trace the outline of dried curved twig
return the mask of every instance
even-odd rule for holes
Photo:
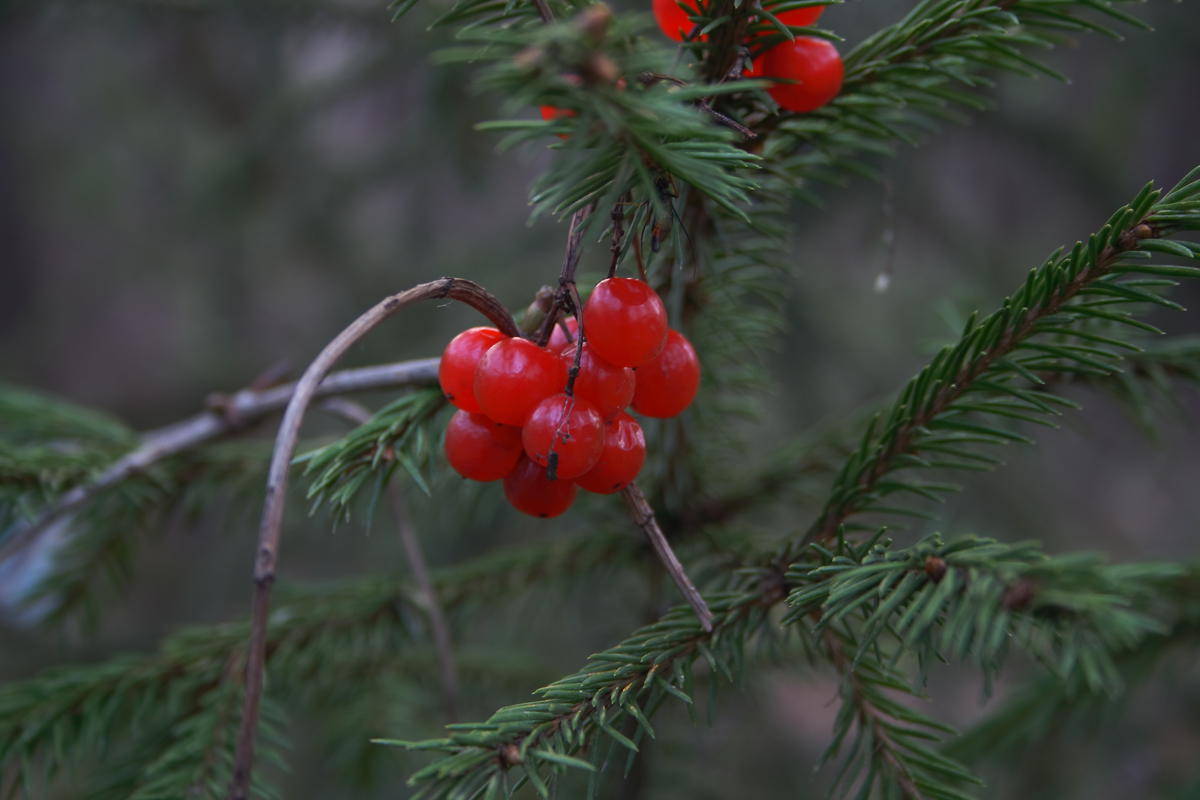
[[[484,289],[471,281],[447,277],[423,284],[387,298],[358,318],[322,350],[298,382],[283,417],[269,469],[259,543],[255,558],[253,607],[246,668],[245,697],[228,796],[229,800],[245,800],[248,796],[260,702],[263,687],[270,594],[274,578],[289,470],[298,440],[301,423],[323,377],[351,347],[382,322],[407,307],[422,300],[447,298],[461,301],[480,311],[502,331],[511,336],[520,336],[521,332],[508,309]]]

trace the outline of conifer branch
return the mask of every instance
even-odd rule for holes
[[[831,541],[849,516],[877,505],[881,498],[896,491],[934,496],[943,487],[893,483],[883,479],[895,470],[925,464],[925,455],[950,448],[949,454],[959,456],[958,445],[983,440],[1001,442],[1023,438],[962,419],[967,412],[996,413],[1023,419],[1048,410],[1042,398],[1008,389],[1006,384],[1016,376],[1042,383],[1035,370],[1112,372],[1117,368],[1098,359],[1113,356],[1109,351],[1066,343],[1041,344],[1031,341],[1041,334],[1088,337],[1070,326],[1077,321],[1114,316],[1112,312],[1080,300],[1099,295],[1106,306],[1118,301],[1174,305],[1141,287],[1138,281],[1121,283],[1114,278],[1131,272],[1190,277],[1200,273],[1195,268],[1140,266],[1123,263],[1125,256],[1150,255],[1161,246],[1160,213],[1175,204],[1156,204],[1159,194],[1148,185],[1130,205],[1119,210],[1102,230],[1068,254],[1055,253],[1000,310],[976,326],[973,317],[958,344],[944,349],[931,365],[910,382],[883,421],[882,433],[870,426],[858,451],[846,463],[822,512],[804,536],[801,545]],[[1004,405],[972,404],[965,399],[978,390],[1009,396]],[[1176,243],[1171,246],[1192,257],[1189,247]],[[1189,224],[1200,222],[1200,214],[1192,210]]]
[[[103,663],[58,668],[31,679],[0,686],[0,786],[14,774],[37,767],[48,779],[93,754],[107,759],[130,732],[143,731],[151,747],[129,765],[128,785],[137,785],[174,745],[167,729],[182,725],[199,735],[198,725],[216,734],[214,695],[232,696],[235,707],[223,762],[218,779],[228,780],[242,691],[239,677],[249,625],[241,623],[185,630],[168,638],[154,655],[120,656]],[[349,677],[375,685],[386,674],[417,682],[436,672],[431,659],[414,660],[411,617],[425,613],[419,590],[407,581],[373,578],[317,589],[293,589],[283,595],[269,630],[267,657],[275,694],[293,708],[299,703],[323,703],[362,684],[348,683]],[[431,577],[440,605],[462,626],[480,610],[493,610],[504,598],[527,595],[534,588],[562,587],[598,570],[631,563],[644,551],[628,533],[607,533],[494,552],[462,565],[433,572]],[[181,758],[155,779],[193,781],[195,761]],[[463,665],[465,676],[494,677],[500,667],[494,660],[467,659]],[[220,746],[202,737],[192,741],[190,753]],[[224,794],[225,784],[218,790],[210,786],[198,796],[216,799]]]
[[[961,765],[920,744],[917,739],[939,739],[938,735],[952,730],[888,696],[885,691],[912,695],[904,678],[872,658],[860,660],[856,655],[859,646],[828,627],[820,637],[829,659],[839,676],[843,706],[835,725],[833,741],[821,759],[821,764],[837,755],[852,724],[857,730],[855,740],[831,786],[830,795],[845,796],[861,776],[865,793],[879,785],[881,797],[898,796],[905,800],[924,800],[928,797],[963,797],[946,784],[945,777],[957,782],[982,783]]]
[[[731,678],[741,667],[745,642],[787,590],[788,582],[804,581],[814,568],[801,553],[741,571],[740,590],[708,600],[714,615],[712,632],[685,623],[679,607],[616,647],[592,657],[587,668],[540,690],[541,700],[501,709],[485,723],[456,726],[445,739],[395,743],[449,754],[413,775],[420,800],[434,800],[500,790],[507,769],[520,765],[534,787],[544,786],[541,769],[582,765],[575,756],[603,735],[636,752],[636,743],[611,726],[608,712],[637,720],[640,731],[651,733],[647,711],[669,693],[690,704],[690,663],[703,655],[715,673]],[[902,434],[905,447],[930,446],[931,430],[975,382],[990,377],[989,392],[1016,376],[1023,380],[1034,374],[1014,353],[1036,334],[1069,335],[1071,322],[1114,316],[1111,300],[1169,303],[1138,284],[1118,281],[1120,274],[1135,273],[1196,277],[1200,270],[1136,262],[1137,254],[1164,248],[1165,221],[1177,230],[1200,228],[1199,169],[1157,203],[1160,195],[1148,186],[1098,234],[1066,256],[1055,254],[997,313],[976,328],[973,320],[958,348],[947,348],[901,395],[879,437],[872,426],[836,482],[826,507],[836,514],[866,506],[852,490],[865,475],[875,486],[887,469],[899,468],[903,451],[888,444]],[[1075,610],[1079,626],[1067,624],[1052,664],[1063,674],[1082,673],[1091,687],[1104,688],[1112,676],[1104,660],[1161,627],[1155,618],[1112,604],[1113,598],[1155,593],[1156,582],[1174,576],[1172,565],[1097,572],[1094,565],[1088,573],[1097,579],[1123,575],[1131,582],[1114,595],[1094,592],[1086,583],[1073,594],[1047,589],[1045,598],[1028,582],[1002,586],[984,581],[984,601],[960,604],[963,614],[951,614],[943,605],[956,597],[957,571],[923,594],[925,613],[897,629],[921,632],[906,644],[933,647],[932,626],[944,617],[964,653],[984,653],[983,663],[999,664],[995,634],[1019,617],[1031,651],[1041,654],[1040,632],[1055,630],[1055,622],[1028,613],[1040,600]],[[895,605],[877,606],[871,637],[890,629],[892,614],[922,584],[893,565],[892,577],[858,577],[835,596],[827,580],[792,594],[801,614],[844,600],[860,601],[830,610],[829,623],[879,596],[879,586],[896,588]],[[941,778],[971,780],[970,774],[929,750],[909,750],[909,759],[928,771],[929,785],[920,785],[911,768],[905,772],[919,791],[932,796],[959,797]],[[1031,351],[1028,362],[1038,369],[1070,370],[1082,354],[1069,346],[1048,359],[1042,350]],[[978,643],[955,625],[974,625],[983,611],[1000,622],[978,627],[988,638]],[[993,430],[973,425],[968,443],[1008,441]],[[1192,257],[1200,246],[1169,242],[1172,253]],[[877,548],[877,537],[857,548],[857,565]],[[854,647],[861,668],[873,639]],[[1069,300],[1101,295],[1103,307]],[[880,719],[858,715],[868,729]],[[843,554],[824,551],[831,563]],[[998,381],[992,370],[1012,373]],[[949,561],[951,544],[938,555]],[[791,566],[785,577],[779,564]]]
[[[322,379],[347,350],[379,324],[396,313],[421,300],[448,298],[467,303],[485,315],[503,332],[511,336],[519,336],[520,332],[510,312],[492,296],[476,284],[462,279],[443,278],[389,297],[364,314],[334,339],[311,364],[297,384],[282,421],[270,467],[254,572],[255,586],[250,637],[246,666],[245,700],[228,796],[229,800],[246,800],[253,764],[254,742],[265,669],[270,592],[274,578],[289,470],[298,441],[300,425]]]
[[[209,410],[167,427],[144,434],[140,445],[112,463],[91,480],[75,487],[60,496],[35,520],[0,543],[0,564],[31,545],[52,526],[86,505],[102,492],[144,472],[155,464],[217,438],[243,430],[285,407],[296,390],[295,383],[258,391],[246,389],[231,395],[211,395],[208,401]],[[328,375],[316,389],[314,397],[327,397],[356,392],[436,384],[438,358],[347,370]]]

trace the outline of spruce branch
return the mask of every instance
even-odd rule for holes
[[[983,783],[962,765],[938,753],[922,741],[936,741],[953,730],[891,696],[895,694],[912,696],[913,692],[905,678],[880,660],[870,657],[862,658],[864,647],[849,634],[827,626],[821,637],[828,659],[838,673],[843,707],[834,724],[833,741],[821,758],[820,765],[839,755],[851,728],[855,728],[855,737],[830,788],[830,796],[846,796],[861,778],[860,797],[867,797],[877,786],[881,797],[899,797],[905,800],[924,800],[928,798],[963,800],[969,797],[956,790],[956,783]]]
[[[1049,674],[1029,682],[980,722],[947,744],[944,750],[951,757],[971,763],[1018,753],[1032,741],[1043,741],[1072,722],[1097,719],[1109,704],[1112,698],[1088,692],[1081,675],[1072,675],[1065,680],[1058,674]],[[1172,651],[1188,653],[1200,642],[1200,612],[1195,601],[1199,573],[1193,565],[1189,574],[1177,582],[1170,629],[1163,635],[1151,634],[1135,648],[1120,655],[1115,661],[1127,697],[1130,689],[1151,679]]]
[[[94,755],[110,762],[121,742],[136,734],[151,746],[135,748],[131,763],[120,767],[127,794],[148,776],[149,765],[164,764],[153,779],[191,785],[199,762],[182,758],[162,760],[175,744],[187,729],[196,753],[211,750],[223,763],[218,780],[228,780],[243,689],[239,679],[249,625],[241,623],[185,630],[166,639],[156,654],[117,657],[105,662],[56,668],[36,677],[0,687],[0,788],[10,776],[24,784],[23,774],[37,768],[47,780]],[[411,621],[426,614],[419,588],[406,580],[367,578],[319,588],[285,588],[269,627],[267,658],[276,704],[286,699],[288,708],[327,703],[390,676],[421,684],[437,673],[435,661],[412,651],[422,644]],[[432,572],[431,579],[440,605],[458,626],[507,598],[527,595],[532,589],[557,590],[599,570],[621,567],[641,558],[644,551],[629,534],[611,532],[490,553],[463,565]],[[495,659],[462,658],[463,675],[472,680],[494,677],[501,666]],[[234,704],[228,729],[216,724],[217,692]],[[201,797],[220,798],[227,786],[211,789]],[[212,736],[200,736],[198,726],[206,726]]]
[[[379,324],[396,313],[421,300],[448,298],[463,302],[479,310],[503,332],[511,336],[519,336],[520,332],[510,312],[492,296],[476,284],[462,279],[443,278],[389,297],[361,316],[329,344],[310,365],[298,383],[284,414],[269,471],[259,544],[255,560],[252,620],[246,667],[245,700],[228,795],[229,800],[246,800],[253,766],[254,743],[265,669],[270,591],[274,578],[289,470],[298,441],[300,425],[321,381],[347,350]]]
[[[409,782],[419,788],[415,797],[424,800],[493,793],[508,785],[507,772],[517,767],[543,798],[549,795],[542,772],[578,768],[598,775],[604,766],[602,740],[612,741],[634,754],[643,735],[655,736],[649,719],[665,699],[671,695],[694,709],[692,662],[703,657],[714,673],[732,681],[744,664],[744,640],[766,622],[766,612],[779,597],[747,592],[708,597],[708,604],[714,614],[712,631],[705,631],[689,607],[675,607],[657,622],[639,630],[616,647],[592,656],[584,669],[535,692],[541,699],[498,710],[487,722],[450,726],[447,738],[418,742],[385,740],[380,743],[444,752],[448,755],[414,774]],[[620,731],[626,718],[635,722],[637,731],[630,737]]]
[[[19,529],[0,543],[0,564],[33,543],[52,526],[94,500],[98,494],[146,471],[155,464],[217,438],[242,430],[285,407],[296,390],[296,384],[284,385],[259,391],[247,389],[231,395],[213,395],[208,399],[209,410],[175,424],[143,435],[140,445],[113,462],[92,479],[73,488],[60,496],[29,525]],[[357,392],[436,384],[438,359],[424,359],[394,364],[347,370],[328,375],[317,388],[315,397],[327,397]]]
[[[1200,226],[1200,205],[1194,199],[1200,190],[1186,186],[1190,177],[1159,203],[1160,194],[1148,185],[1130,204],[1117,211],[1102,230],[1065,254],[1061,248],[996,312],[976,326],[973,316],[957,345],[948,346],[905,387],[887,415],[876,419],[865,433],[860,447],[845,463],[832,488],[828,502],[799,545],[830,542],[850,516],[865,510],[884,510],[880,501],[893,494],[906,494],[933,498],[952,487],[892,480],[890,474],[906,467],[958,467],[982,460],[971,449],[979,443],[1000,443],[1025,440],[1024,436],[971,419],[973,415],[991,415],[1037,422],[1040,415],[1057,413],[1052,405],[1063,402],[1052,394],[1015,387],[1015,380],[1045,383],[1038,375],[1050,372],[1105,374],[1116,373],[1118,354],[1099,345],[1126,346],[1121,341],[1089,334],[1080,324],[1099,319],[1120,324],[1130,322],[1126,304],[1149,303],[1179,308],[1145,287],[1173,283],[1156,276],[1147,281],[1138,275],[1196,277],[1200,269],[1140,263],[1163,249],[1163,223],[1169,220],[1180,225]],[[1200,247],[1171,241],[1170,252],[1195,257]]]
[[[576,755],[591,750],[591,770],[597,769],[602,735],[635,752],[637,743],[612,726],[609,714],[634,718],[641,732],[650,733],[648,709],[668,693],[691,705],[691,663],[701,657],[730,680],[741,667],[747,638],[765,622],[768,610],[787,594],[787,579],[779,565],[791,565],[790,578],[798,581],[813,568],[802,551],[770,563],[740,569],[734,592],[708,598],[714,615],[712,632],[704,631],[679,607],[611,649],[592,657],[587,668],[538,691],[543,699],[502,709],[486,722],[454,726],[447,738],[422,742],[394,742],[411,748],[441,751],[447,755],[412,776],[422,800],[495,793],[508,786],[505,772],[520,765],[528,781],[545,797],[543,771],[582,765]],[[1115,301],[1169,303],[1137,283],[1117,281],[1121,275],[1142,273],[1194,277],[1200,269],[1151,265],[1137,255],[1162,247],[1160,225],[1169,218],[1178,230],[1200,228],[1200,186],[1191,175],[1156,205],[1160,194],[1147,187],[1099,233],[1067,255],[1055,254],[995,315],[977,327],[973,320],[959,348],[948,348],[902,393],[880,435],[873,424],[836,482],[826,509],[855,508],[854,480],[880,472],[869,480],[877,484],[888,469],[906,465],[889,443],[903,430],[904,442],[929,447],[935,421],[949,412],[975,381],[990,378],[988,391],[1034,374],[1019,358],[1041,369],[1072,370],[1080,353],[1068,348],[1054,358],[1039,350],[1016,354],[1033,335],[1070,332],[1067,323],[1094,318],[1097,310],[1107,318],[1120,317],[1108,309]],[[1065,636],[1056,661],[1060,673],[1081,672],[1092,686],[1103,686],[1109,676],[1101,659],[1111,651],[1133,645],[1159,625],[1153,617],[1117,608],[1103,624],[1120,623],[1093,638]],[[969,781],[969,774],[929,750],[914,757],[935,776],[925,785],[917,784],[913,771],[904,772],[917,788],[930,796],[961,797],[939,777]],[[1050,604],[1093,597],[1097,614],[1105,608],[1102,595],[1082,591],[1051,599],[1025,588],[1009,597],[1010,611],[1027,611],[1038,598]],[[929,621],[918,618],[925,635],[956,586],[953,578],[937,584],[943,594]],[[972,428],[972,438],[955,435],[958,445],[1010,441],[991,430],[985,435]],[[1037,616],[1026,615],[1031,637],[1046,625]],[[862,559],[878,544],[874,539],[862,545]],[[1079,631],[1091,631],[1084,613]],[[873,576],[868,586],[876,590],[880,584]],[[1159,566],[1145,568],[1160,578]],[[1089,298],[1103,294],[1099,307]],[[893,741],[892,755],[904,749]],[[1192,253],[1183,244],[1176,254]],[[1025,397],[1024,405],[1042,410]],[[891,612],[879,624],[885,629]]]
[[[815,627],[818,634],[835,625],[855,626],[859,654],[866,654],[883,639],[894,638],[892,664],[909,651],[925,666],[938,657],[978,663],[989,683],[999,671],[1012,644],[1023,647],[1062,680],[1078,680],[1089,692],[1116,695],[1122,688],[1113,657],[1134,648],[1148,636],[1165,634],[1163,601],[1188,571],[1176,564],[1107,565],[1101,557],[1087,554],[1047,557],[1033,542],[1011,545],[970,537],[945,542],[936,534],[907,549],[892,551],[877,535],[858,547],[842,541],[834,552],[813,545],[819,566],[793,565],[788,573],[790,613],[785,621],[797,622],[812,614],[820,617]]]

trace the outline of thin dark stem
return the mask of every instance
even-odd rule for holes
[[[461,692],[449,624],[437,596],[419,538],[415,532],[403,493],[395,482],[390,482],[385,491],[391,507],[399,538],[414,581],[418,590],[418,601],[428,614],[432,636],[440,667],[447,717],[450,722],[457,722],[461,717]],[[341,398],[334,398],[322,404],[322,408],[358,426],[366,424],[373,416],[370,410],[356,402]]]
[[[301,423],[323,377],[351,347],[383,321],[420,300],[449,298],[466,303],[480,311],[502,331],[510,336],[519,336],[520,332],[510,312],[490,294],[473,282],[455,278],[441,278],[389,297],[358,318],[329,344],[310,365],[298,383],[282,420],[269,470],[259,543],[255,558],[253,607],[246,668],[245,698],[228,796],[229,800],[247,800],[253,764],[254,745],[263,685],[271,588],[273,584],[290,466],[298,442]]]
[[[565,305],[567,293],[564,287],[569,283],[573,285],[580,252],[580,246],[584,230],[582,224],[594,210],[595,204],[591,203],[574,213],[570,223],[565,256],[558,283],[559,287],[555,294],[555,301],[549,310],[536,338],[538,345],[544,347],[548,341],[559,312]],[[582,340],[582,316],[581,309],[574,310],[579,327],[579,336]]]
[[[631,194],[627,192],[615,205],[611,213],[611,217],[613,228],[612,242],[610,249],[612,256],[608,275],[609,279],[615,276],[620,257],[623,234],[623,224],[627,206],[631,201]]]
[[[547,0],[534,0],[534,4],[539,15],[543,22],[549,24],[554,22],[555,18],[548,4]]]
[[[620,492],[633,520],[644,533],[650,542],[664,567],[700,620],[705,632],[711,632],[713,616],[703,598],[693,584],[670,546],[657,522],[653,511],[636,482],[631,482]]]
[[[297,384],[290,383],[259,391],[247,389],[231,394],[212,394],[207,400],[208,410],[172,425],[144,434],[138,447],[113,463],[88,483],[77,486],[62,495],[32,524],[9,537],[0,548],[0,563],[33,545],[51,528],[95,498],[98,494],[166,459],[220,437],[244,430],[285,407],[295,392]],[[439,359],[431,358],[342,371],[329,374],[316,388],[314,398],[366,391],[436,384]]]

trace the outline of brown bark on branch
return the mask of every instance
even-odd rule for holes
[[[245,800],[248,796],[260,702],[263,688],[270,596],[274,578],[289,470],[298,440],[301,423],[323,377],[349,349],[384,320],[421,300],[447,298],[464,302],[480,311],[502,331],[511,336],[520,336],[521,332],[511,314],[499,301],[475,283],[457,278],[441,278],[386,298],[357,319],[322,350],[298,382],[282,420],[269,470],[259,543],[255,558],[253,607],[246,669],[245,700],[234,758],[233,771],[227,797],[231,800]]]
[[[711,633],[713,615],[702,597],[693,584],[670,546],[658,524],[652,509],[640,489],[635,482],[631,482],[620,492],[634,522],[640,527],[650,542],[664,567],[700,620],[705,631]]]

